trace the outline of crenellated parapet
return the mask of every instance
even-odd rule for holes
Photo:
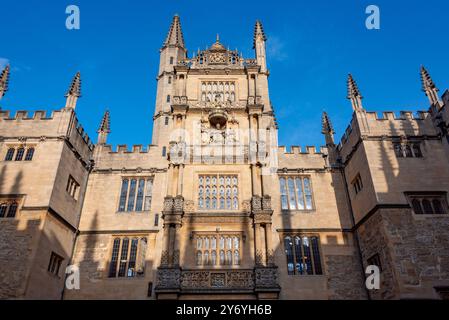
[[[326,159],[328,155],[328,148],[323,146],[318,149],[317,147],[313,146],[309,146],[302,148],[299,146],[292,146],[289,151],[285,146],[279,146],[278,149],[278,165],[280,169],[285,168],[305,168],[322,169],[326,167],[327,165]]]

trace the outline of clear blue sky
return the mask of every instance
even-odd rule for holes
[[[82,73],[83,93],[77,108],[78,117],[91,137],[96,141],[96,130],[105,108],[110,108],[112,119],[112,133],[109,139],[110,144],[149,144],[151,140],[159,50],[168,30],[172,17],[176,13],[180,14],[185,40],[190,53],[210,45],[218,32],[223,43],[241,51],[245,57],[253,57],[252,40],[255,19],[262,20],[268,39],[267,46],[270,75],[270,95],[278,115],[280,145],[323,145],[320,118],[323,108],[331,115],[339,140],[349,122],[352,110],[346,98],[346,77],[349,72],[353,73],[363,94],[366,109],[374,111],[427,109],[427,99],[421,91],[418,66],[425,64],[442,92],[449,86],[448,2],[442,0],[408,1],[375,0],[371,1],[341,0],[289,1],[240,1],[216,3],[180,0],[167,1],[119,0],[100,1],[0,0],[0,28],[2,35],[0,50],[0,68],[9,60],[12,70],[9,92],[0,103],[4,110],[52,110],[64,107],[64,95],[72,77],[79,69]],[[79,5],[81,12],[81,30],[71,32],[65,28],[65,7],[70,4]],[[372,3],[381,8],[381,31],[370,31],[365,28],[365,8]]]

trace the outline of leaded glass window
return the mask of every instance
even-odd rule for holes
[[[319,236],[306,236],[297,235],[293,236],[284,236],[284,246],[287,262],[287,270],[289,275],[323,275],[320,252]]]
[[[143,276],[145,267],[145,259],[147,244],[147,237],[135,237],[131,238],[125,237],[116,237],[113,242],[108,276],[111,278],[120,277],[130,277]]]
[[[239,265],[241,260],[240,255],[241,250],[240,245],[240,235],[232,235],[228,234],[220,236],[209,234],[202,234],[195,237],[196,242],[195,246],[196,254],[196,261],[198,266],[208,266],[206,265],[214,266],[218,265],[222,266],[227,265]],[[217,244],[217,238],[218,240],[218,247]]]
[[[198,181],[198,209],[217,210],[239,210],[239,204],[238,179],[236,175],[200,175]]]
[[[151,207],[152,197],[153,184],[153,180],[148,178],[124,178],[122,181],[119,201],[119,205],[118,212],[144,211],[150,211]]]
[[[280,177],[280,186],[281,206],[282,210],[313,210],[313,197],[311,183],[309,177]]]

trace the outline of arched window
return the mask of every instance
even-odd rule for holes
[[[216,237],[212,237],[211,240],[211,249],[215,250],[217,248]]]
[[[412,202],[412,206],[415,213],[416,214],[423,214],[423,213],[420,201],[417,199],[413,199]]]
[[[208,265],[209,263],[209,253],[210,252],[206,251],[204,253],[204,265]]]
[[[226,264],[231,265],[232,265],[232,251],[228,250],[230,251],[227,251],[226,260]]]
[[[204,247],[205,249],[209,249],[209,239],[207,236],[204,240]]]
[[[290,237],[285,237],[284,240],[284,247],[287,259],[287,264],[288,274],[290,275],[294,274],[294,266],[293,249],[293,245],[292,241]]]
[[[14,218],[16,215],[17,210],[18,206],[19,205],[15,202],[12,202],[14,203],[10,204],[7,216],[9,218]]]
[[[200,266],[202,263],[202,253],[203,252],[199,251],[197,253],[196,259],[197,257],[196,261],[198,266]]]
[[[24,155],[25,149],[22,147],[18,149],[16,154],[15,161],[22,161]]]
[[[216,251],[212,251],[211,256],[211,265],[215,266],[216,264],[216,257],[217,259],[216,255]]]
[[[425,198],[422,202],[423,209],[425,214],[432,214],[434,213],[431,205],[430,201],[426,199]]]
[[[34,154],[35,149],[33,148],[28,148],[25,158],[25,161],[32,161]]]
[[[225,254],[223,250],[220,250],[220,265],[224,265],[225,263]]]
[[[240,263],[239,251],[237,250],[235,250],[234,253],[234,263],[235,265],[239,265]]]
[[[8,207],[6,203],[2,203],[0,206],[0,218],[4,218],[6,215],[7,209]]]
[[[12,161],[15,151],[15,149],[13,148],[9,148],[6,155],[5,160],[6,161]]]
[[[202,238],[197,238],[197,249],[201,249],[202,247]]]

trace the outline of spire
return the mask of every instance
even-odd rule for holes
[[[68,109],[75,109],[78,98],[81,97],[81,83],[80,72],[77,72],[77,73],[72,80],[71,84],[65,96],[66,98],[66,104],[65,108]]]
[[[257,48],[256,47],[256,41],[260,39],[265,42],[267,39],[263,29],[262,23],[258,20],[257,20],[255,25],[254,32],[253,45],[253,49]]]
[[[421,66],[421,74],[422,88],[426,95],[429,99],[431,106],[436,105],[440,103],[440,100],[438,94],[439,90],[436,86],[431,77],[429,73],[424,66]]]
[[[98,137],[97,144],[106,144],[108,135],[111,131],[110,130],[110,112],[107,110],[106,110],[101,121],[100,126],[97,132],[98,133]]]
[[[2,99],[5,94],[8,90],[8,85],[10,73],[10,67],[8,64],[3,70],[0,75],[0,100]]]
[[[349,74],[348,79],[347,86],[348,84],[348,94],[347,98],[351,101],[353,109],[354,110],[359,110],[363,109],[362,102],[363,97],[360,92],[356,82],[353,77],[352,74]]]
[[[164,43],[164,47],[167,46],[171,45],[178,46],[183,48],[185,47],[184,40],[179,17],[176,13],[172,21],[168,34]]]
[[[334,145],[334,133],[335,133],[330,119],[327,113],[323,111],[322,118],[322,132],[325,136],[327,145]]]

